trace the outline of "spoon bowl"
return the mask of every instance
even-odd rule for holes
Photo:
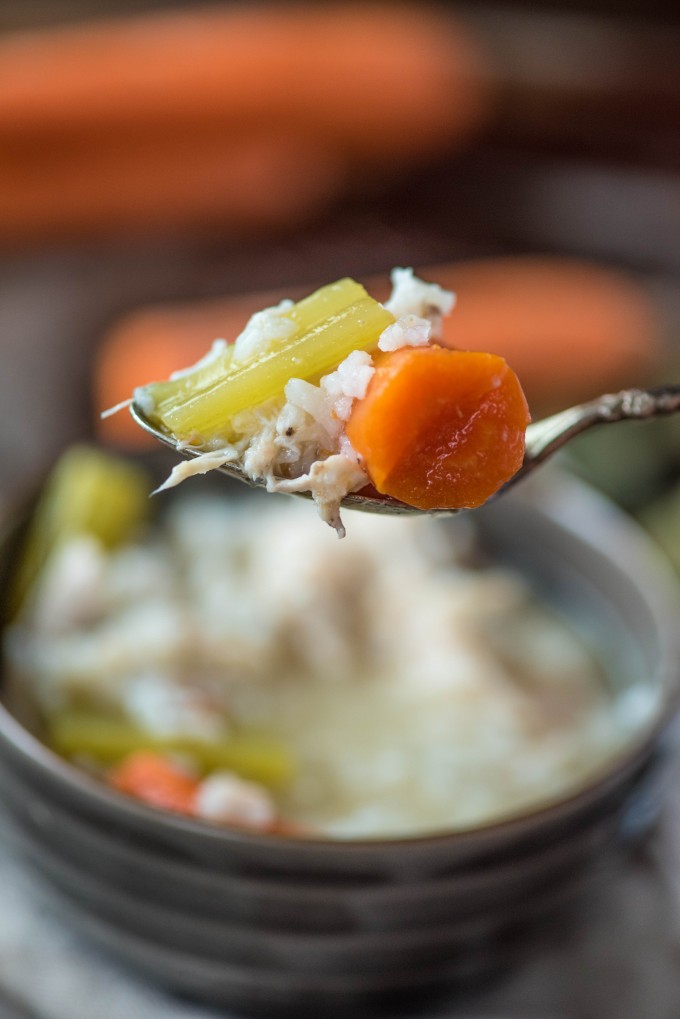
[[[627,420],[647,420],[680,412],[680,384],[668,384],[648,389],[628,389],[612,394],[605,394],[585,403],[577,405],[530,424],[526,430],[525,454],[522,466],[511,479],[494,494],[494,499],[525,478],[572,439],[597,425],[615,423]],[[454,508],[436,508],[424,510],[406,504],[388,495],[380,493],[370,485],[358,492],[350,493],[343,498],[341,506],[371,512],[392,515],[420,514],[451,515],[462,511]],[[130,406],[131,415],[137,424],[156,439],[187,458],[200,456],[201,448],[183,445],[169,432],[151,422],[139,404],[133,401]],[[228,463],[220,466],[217,470],[252,487],[264,487],[264,481],[251,479],[238,464]],[[294,493],[310,499],[309,492]]]

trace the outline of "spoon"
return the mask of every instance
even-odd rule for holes
[[[606,394],[532,423],[527,427],[525,454],[522,466],[516,473],[492,498],[496,498],[532,473],[534,469],[564,446],[573,438],[599,424],[611,424],[626,420],[645,420],[680,412],[680,384],[671,384],[648,389],[629,389],[613,394]],[[369,487],[345,496],[341,505],[366,511],[396,515],[425,513],[432,514],[454,514],[461,510],[439,509],[422,510],[405,504],[390,496],[381,494]],[[201,451],[191,447],[179,447],[177,440],[169,433],[151,423],[139,405],[133,401],[129,410],[137,424],[156,439],[187,457],[196,457]],[[252,481],[236,464],[225,464],[217,470],[253,487],[263,487],[263,481]],[[309,493],[298,493],[306,497]]]

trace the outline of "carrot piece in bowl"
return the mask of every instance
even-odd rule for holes
[[[371,480],[378,491],[421,509],[448,508],[473,508],[481,505],[515,474],[523,462],[526,428],[531,417],[518,379],[502,357],[492,354],[431,347],[407,347],[373,356],[376,369],[365,397],[355,403],[346,430],[353,447],[362,457]]]
[[[113,788],[153,806],[185,814],[193,814],[195,797],[198,786],[197,780],[190,775],[166,756],[153,751],[142,751],[132,752],[108,773],[108,782]]]

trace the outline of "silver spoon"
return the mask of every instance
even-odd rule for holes
[[[626,420],[645,420],[680,412],[680,384],[671,384],[649,389],[631,389],[612,394],[605,394],[591,401],[567,409],[544,419],[531,423],[526,430],[526,448],[522,468],[491,498],[496,498],[527,476],[539,465],[559,450],[573,438],[599,424],[611,424]],[[342,501],[343,506],[371,512],[399,515],[425,513],[436,514],[453,514],[460,510],[436,509],[424,511],[407,505],[387,495],[365,489],[360,492],[348,494]],[[190,447],[179,447],[176,439],[169,433],[151,423],[138,404],[133,401],[129,410],[137,424],[155,438],[188,458],[197,456],[201,451]],[[223,473],[253,487],[263,487],[263,482],[253,481],[245,475],[238,465],[227,464],[217,469]]]

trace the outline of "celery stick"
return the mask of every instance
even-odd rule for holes
[[[149,416],[157,423],[166,424],[166,419],[176,410],[180,410],[188,400],[200,394],[231,374],[230,369],[233,347],[229,346],[218,358],[178,379],[153,383],[142,388],[154,399],[155,407]],[[295,323],[298,328],[293,339],[358,301],[368,297],[364,288],[352,279],[346,278],[321,288],[297,303],[282,315]]]
[[[228,770],[271,787],[280,787],[291,779],[293,772],[292,757],[283,746],[271,738],[261,734],[244,732],[226,736],[221,741],[211,741],[188,737],[167,737],[152,735],[131,725],[123,720],[81,711],[63,710],[51,717],[47,724],[47,742],[59,755],[69,758],[86,756],[104,765],[111,765],[133,752],[144,749],[185,755],[202,773],[218,770]]]
[[[76,445],[65,452],[56,465],[45,489],[36,514],[36,520],[49,540],[53,541],[65,535],[84,533],[93,535],[110,548],[128,539],[135,527],[148,516],[148,480],[146,472],[130,462],[88,446]]]
[[[307,331],[319,323],[355,303],[368,297],[367,293],[363,286],[350,278],[344,278],[334,283],[326,285],[305,298],[296,303],[286,315],[299,326],[300,331]]]
[[[311,379],[331,371],[354,349],[373,349],[383,331],[395,318],[372,298],[363,298],[296,337],[284,348],[243,364],[214,386],[161,416],[162,424],[178,438],[197,436],[205,438],[228,434],[230,420],[236,413],[282,395],[286,384],[293,377]]]
[[[233,353],[233,346],[228,346],[225,350],[212,360],[198,368],[176,379],[156,382],[142,388],[152,397],[155,403],[155,410],[152,417],[157,417],[166,409],[171,409],[175,404],[184,402],[192,396],[214,384],[229,371]]]
[[[16,612],[32,583],[53,549],[66,539],[78,534],[91,534],[109,548],[124,542],[148,516],[148,478],[145,471],[130,462],[88,446],[78,445],[72,447],[60,458],[47,483],[35,511],[14,579],[11,600],[12,610]]]

